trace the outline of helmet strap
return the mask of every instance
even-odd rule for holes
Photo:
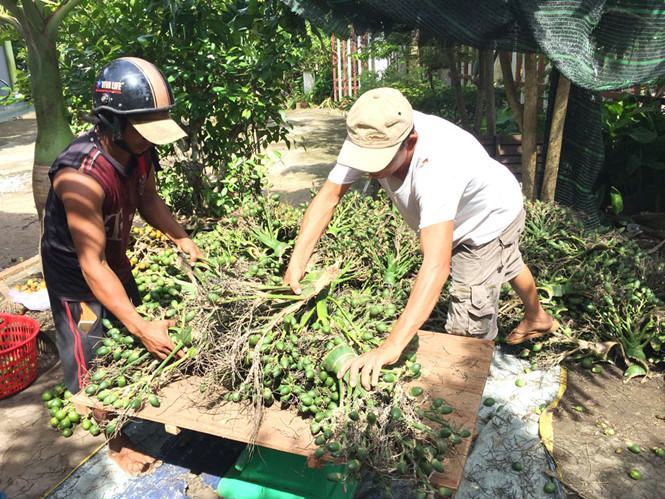
[[[133,156],[134,154],[130,149],[124,138],[124,130],[127,123],[127,119],[114,113],[111,113],[110,118],[104,113],[98,113],[99,121],[103,124],[105,128],[111,131],[111,136],[113,143]]]

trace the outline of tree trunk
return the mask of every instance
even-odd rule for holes
[[[527,54],[525,58],[525,95],[524,126],[522,136],[522,187],[524,196],[530,200],[535,199],[535,182],[537,162],[537,112],[538,90],[537,81],[536,58],[536,54]]]
[[[504,51],[500,51],[499,55],[501,68],[503,77],[503,81],[507,99],[510,106],[513,118],[521,133],[523,130],[523,115],[524,111],[523,106],[520,102],[517,92],[512,72],[511,57],[511,53]]]
[[[541,199],[545,201],[553,201],[556,189],[556,183],[558,174],[564,124],[566,115],[570,85],[570,80],[561,74],[559,74],[555,100],[551,121],[549,143],[548,143],[543,186],[541,192]]]
[[[407,59],[407,73],[412,74],[418,70],[419,64],[419,30],[413,30],[411,33],[411,37],[409,47],[409,51]]]
[[[28,64],[30,72],[33,102],[37,121],[37,132],[32,180],[33,196],[40,222],[43,220],[43,212],[50,185],[47,173],[51,164],[62,150],[72,141],[74,137],[69,125],[58,66],[58,56],[55,44],[42,33],[33,31],[26,38],[26,44],[28,52]]]
[[[450,45],[446,45],[446,52],[449,65],[451,84],[453,88],[459,117],[461,122],[461,126],[465,129],[469,130],[469,120],[467,112],[463,90],[461,84],[461,80],[458,68],[458,60],[455,51],[455,47]]]
[[[4,48],[9,80],[9,86],[13,89],[11,90],[16,90],[16,77],[17,79],[16,71],[15,60],[14,58],[12,44],[10,40],[4,40]]]

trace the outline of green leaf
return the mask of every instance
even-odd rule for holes
[[[640,365],[634,364],[627,368],[624,372],[624,376],[628,381],[634,377],[647,375],[646,369]]]
[[[646,144],[647,143],[651,143],[657,140],[658,136],[657,132],[643,127],[638,128],[634,129],[628,133],[628,136],[637,142]]]
[[[642,346],[638,345],[624,345],[626,356],[642,363],[645,363],[647,359]]]
[[[610,199],[612,210],[615,215],[618,215],[623,212],[624,207],[623,198],[619,191],[616,187],[612,186],[610,190]]]

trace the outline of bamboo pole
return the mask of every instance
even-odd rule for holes
[[[523,130],[523,116],[524,108],[521,102],[520,102],[512,72],[511,53],[504,51],[500,51],[499,56],[503,79],[504,86],[506,93],[507,99],[509,103],[513,118],[517,125],[520,132]]]
[[[338,101],[337,92],[337,87],[338,83],[337,78],[338,78],[337,73],[337,58],[336,41],[333,33],[331,36],[331,47],[332,69],[333,91],[333,101]]]
[[[543,184],[541,192],[541,199],[545,201],[553,201],[556,189],[556,184],[558,175],[563,132],[570,89],[570,81],[560,73],[558,81],[550,128],[550,135],[548,145]]]
[[[536,194],[535,189],[535,183],[537,160],[537,145],[536,141],[537,127],[537,113],[538,95],[536,55],[531,53],[525,55],[525,96],[524,121],[524,127],[522,135],[522,188],[524,196],[528,199],[534,199]]]

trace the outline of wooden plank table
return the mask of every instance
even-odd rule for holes
[[[432,398],[442,397],[456,410],[448,417],[452,424],[462,426],[474,433],[477,416],[494,349],[494,342],[431,332],[419,331],[418,361],[422,364],[422,376],[412,383],[422,387],[427,395]],[[231,403],[206,408],[199,392],[199,383],[197,377],[188,377],[166,386],[160,393],[161,404],[158,409],[147,404],[135,417],[164,424],[172,433],[174,428],[184,428],[242,442],[250,442],[252,431],[252,409]],[[280,410],[276,404],[265,411],[264,418],[254,443],[269,448],[310,457],[317,448],[309,429],[310,421],[302,419],[293,411]],[[463,439],[461,444],[455,447],[455,453],[444,460],[445,472],[432,474],[432,483],[436,486],[445,486],[456,490],[462,477],[464,467],[471,445],[471,439]],[[80,393],[73,398],[77,406],[100,407],[99,402]]]

